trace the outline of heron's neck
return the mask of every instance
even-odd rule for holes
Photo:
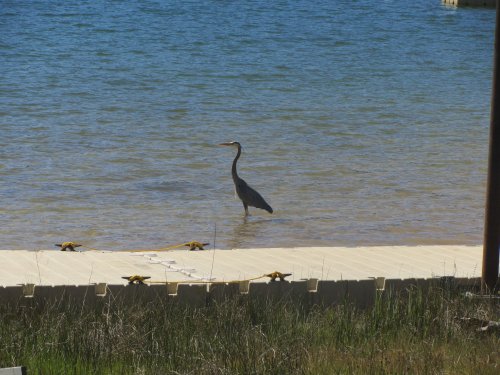
[[[237,168],[236,169],[238,159],[240,158],[241,152],[241,146],[238,146],[238,151],[233,161],[232,168],[232,176],[234,181],[236,181],[238,179]]]

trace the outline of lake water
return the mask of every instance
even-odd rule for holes
[[[495,11],[490,9],[459,9],[443,6],[439,0],[195,1],[1,1],[0,6],[0,249],[55,249],[54,243],[71,240],[99,249],[157,248],[192,240],[215,242],[217,248],[332,245],[339,246],[443,244],[482,244]],[[234,139],[244,145],[238,173],[274,207],[274,214],[250,208],[251,217],[244,219],[242,203],[235,198],[230,166],[236,151],[216,145]]]

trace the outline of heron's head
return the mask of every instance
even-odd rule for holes
[[[239,142],[233,141],[231,142],[225,142],[218,145],[225,146],[230,146],[237,147],[241,147],[241,144]]]

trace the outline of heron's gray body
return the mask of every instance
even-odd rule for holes
[[[270,213],[273,213],[273,209],[264,199],[258,192],[251,187],[241,178],[238,175],[236,167],[238,159],[241,155],[241,144],[237,142],[223,143],[222,145],[233,145],[238,147],[238,151],[232,165],[232,176],[235,187],[236,193],[242,202],[245,210],[245,214],[248,215],[248,206],[264,209]]]

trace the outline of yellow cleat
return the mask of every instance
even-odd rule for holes
[[[61,244],[56,244],[54,245],[61,248],[61,251],[67,251],[65,250],[75,251],[75,248],[83,245],[73,242],[64,242]]]
[[[132,275],[134,276],[123,276],[122,279],[124,279],[128,280],[129,284],[129,285],[134,284],[139,284],[144,285],[144,280],[150,279],[152,277],[148,276]]]
[[[198,248],[200,250],[204,250],[204,246],[208,246],[210,244],[208,243],[203,243],[196,241],[190,241],[192,242],[185,243],[184,246],[188,246],[190,251],[195,250]]]
[[[270,282],[275,282],[278,277],[280,281],[286,281],[285,278],[285,277],[293,275],[290,273],[283,273],[276,271],[269,274],[264,275],[271,278]]]

